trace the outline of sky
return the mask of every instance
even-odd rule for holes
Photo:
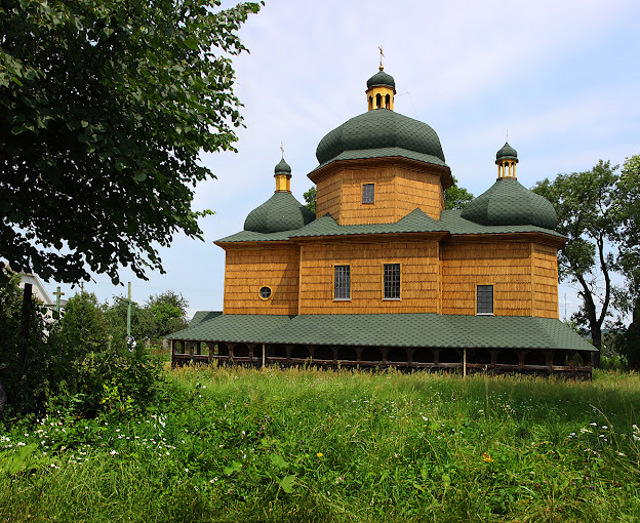
[[[244,128],[238,131],[237,153],[204,154],[201,159],[217,177],[197,186],[194,208],[215,210],[216,215],[200,220],[205,242],[176,236],[170,248],[160,249],[166,274],[150,273],[148,281],[139,280],[124,268],[120,280],[132,282],[132,298],[140,303],[169,289],[180,293],[188,300],[190,314],[198,310],[222,310],[225,254],[213,241],[242,230],[247,214],[274,194],[273,170],[281,157],[281,144],[293,175],[291,182],[294,195],[303,203],[303,193],[313,185],[306,175],[318,165],[314,151],[324,135],[350,118],[366,111],[366,80],[378,71],[380,45],[384,47],[384,68],[396,81],[395,111],[429,124],[439,135],[446,160],[459,184],[477,197],[492,185],[497,175],[495,153],[507,140],[518,152],[517,178],[526,188],[561,173],[589,170],[600,158],[618,164],[640,151],[640,2],[618,0],[450,1],[414,0],[326,0],[319,2],[271,0],[239,30],[241,39],[250,52],[235,58],[236,92],[243,104]],[[105,275],[97,275],[83,287],[103,301],[127,292],[126,286],[115,287]],[[572,287],[560,285],[560,318],[576,311],[580,303]],[[61,285],[67,299],[79,289]],[[51,294],[58,284],[51,281],[44,285]]]

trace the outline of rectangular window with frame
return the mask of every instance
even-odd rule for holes
[[[477,315],[493,315],[493,285],[477,285]]]
[[[375,184],[371,183],[367,184],[362,184],[362,204],[373,204],[375,199]]]
[[[350,265],[336,265],[334,268],[334,300],[350,300]]]
[[[391,264],[384,264],[383,273],[383,299],[388,300],[400,300],[400,263],[393,263]]]

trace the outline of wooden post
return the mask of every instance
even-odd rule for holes
[[[467,372],[467,347],[463,348],[463,377],[466,378]]]
[[[264,342],[262,345],[262,367],[264,367],[266,363],[266,348]]]

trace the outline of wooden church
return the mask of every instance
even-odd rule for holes
[[[437,134],[429,125],[394,112],[395,81],[382,67],[367,82],[366,99],[368,110],[330,131],[320,142],[315,153],[319,164],[308,176],[317,188],[317,211],[315,216],[290,193],[291,167],[283,160],[275,166],[275,193],[248,215],[242,231],[214,242],[226,252],[224,311],[196,313],[189,327],[170,336],[173,364],[216,361],[258,365],[268,364],[423,369],[473,371],[553,373],[590,376],[594,348],[559,320],[557,254],[566,239],[555,231],[556,215],[551,203],[523,187],[516,179],[517,152],[507,143],[496,153],[497,181],[462,210],[444,210],[444,190],[454,183]]]

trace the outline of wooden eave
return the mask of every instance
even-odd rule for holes
[[[221,241],[214,241],[213,243],[218,246],[226,250],[230,247],[239,246],[245,247],[247,246],[262,247],[274,245],[291,245],[291,239],[286,239],[284,240],[258,240],[236,241],[223,242]]]
[[[361,234],[322,235],[317,236],[295,237],[290,238],[290,241],[296,243],[341,243],[345,242],[354,243],[380,243],[389,241],[390,238],[395,241],[406,241],[427,240],[440,241],[450,234],[446,231],[438,231],[434,232],[405,232],[401,233],[393,232],[383,233]]]
[[[514,243],[533,242],[551,246],[561,248],[565,245],[567,238],[546,233],[538,232],[499,233],[463,234],[451,234],[447,239],[448,242],[455,243],[493,243],[497,240],[501,242],[505,241]]]

